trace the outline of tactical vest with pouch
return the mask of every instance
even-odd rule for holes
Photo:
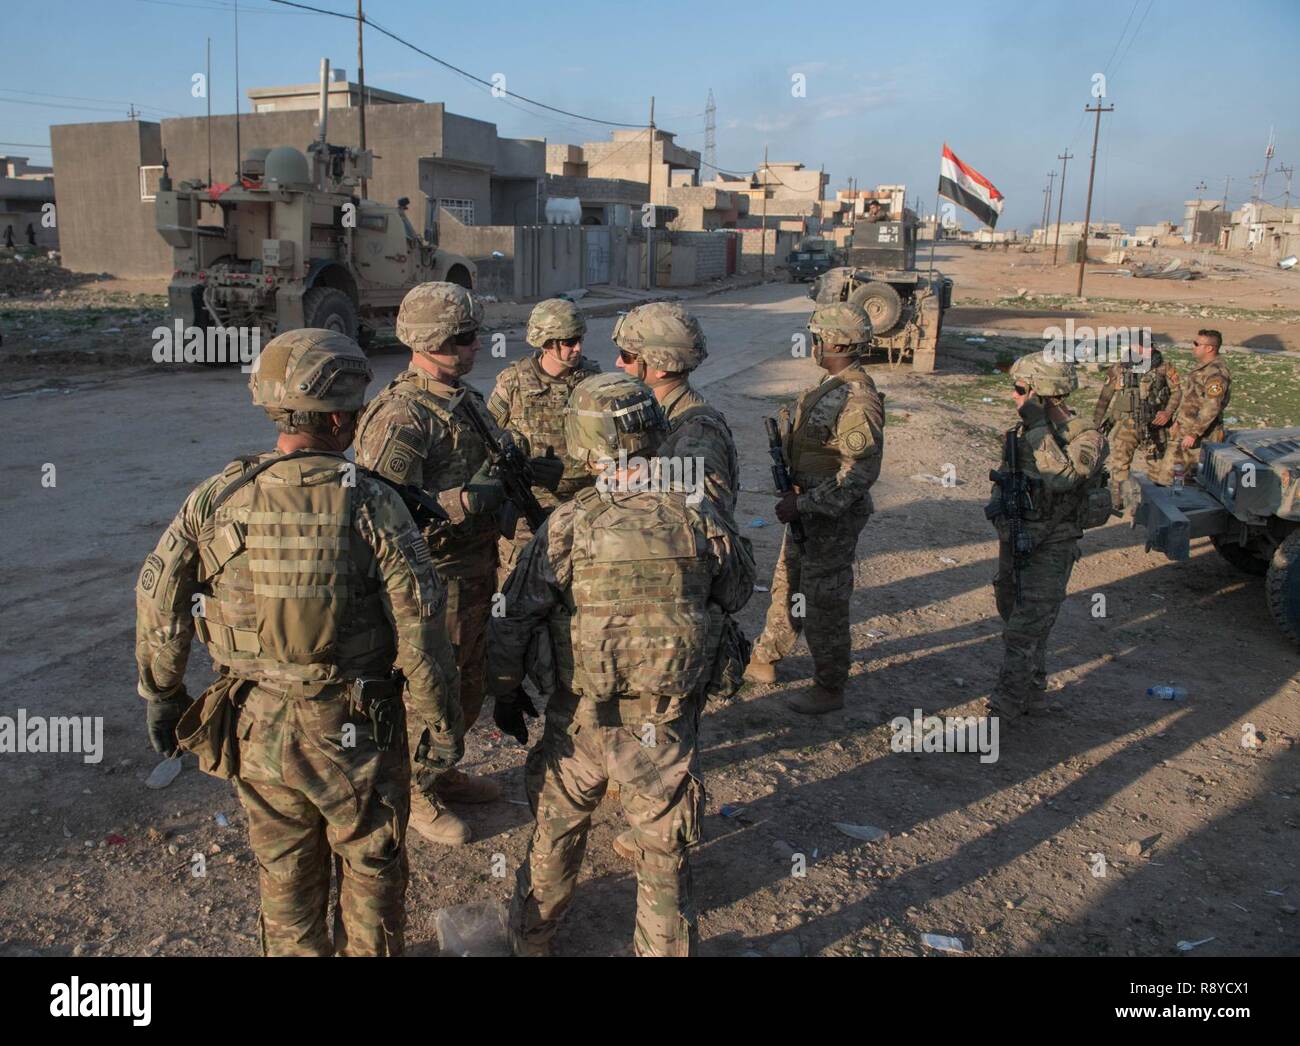
[[[835,436],[833,420],[830,428],[809,424],[814,408],[825,396],[851,382],[873,386],[870,377],[859,367],[851,367],[829,378],[803,396],[796,405],[788,439],[787,453],[793,480],[805,492],[836,476],[843,463],[843,455],[839,447],[833,443]],[[877,454],[874,472],[869,478],[869,483],[878,479],[882,456]]]
[[[1109,486],[1109,471],[1103,466],[1082,484],[1067,491],[1051,491],[1036,475],[1032,481],[1032,493],[1033,509],[1025,513],[1025,520],[1035,525],[1035,529],[1050,532],[1063,523],[1073,523],[1081,529],[1088,529],[1105,524],[1112,515],[1113,501]],[[1080,417],[1072,417],[1059,431],[1051,425],[1052,436],[1063,450],[1084,432],[1097,429],[1091,422]],[[1032,456],[1026,447],[1020,451],[1022,462],[1031,461]]]
[[[572,663],[557,665],[563,675],[571,674],[574,695],[599,702],[626,697],[683,697],[698,694],[711,679],[722,622],[722,610],[710,601],[712,578],[710,563],[697,546],[697,527],[679,494],[619,495],[614,500],[589,487],[575,497],[568,642],[556,643],[557,657]]]
[[[534,356],[522,362],[515,370],[517,381],[517,403],[511,405],[510,425],[527,438],[531,455],[542,456],[549,445],[565,461],[564,473],[555,493],[539,488],[534,493],[542,507],[553,507],[570,498],[579,490],[592,485],[596,480],[583,464],[577,462],[565,453],[564,413],[573,387],[586,378],[599,373],[598,369],[582,366],[589,361],[584,360],[563,378],[552,378],[541,373],[538,357]]]
[[[199,534],[200,582],[207,588],[194,607],[196,630],[218,667],[239,678],[326,685],[353,679],[371,669],[388,670],[395,655],[394,639],[380,599],[380,582],[367,546],[353,527],[354,486],[344,484],[344,457],[321,452],[310,452],[285,460],[240,460],[226,469],[213,493],[215,509]]]

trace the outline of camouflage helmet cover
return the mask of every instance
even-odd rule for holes
[[[874,333],[870,317],[861,306],[846,302],[836,302],[818,306],[811,315],[808,325],[811,332],[817,336],[824,346],[842,346],[850,348],[863,349],[870,345]]]
[[[1050,397],[1065,397],[1078,388],[1078,380],[1074,362],[1051,359],[1039,351],[1018,358],[1009,370],[1012,379],[1023,383],[1039,396]]]
[[[706,338],[697,320],[680,304],[673,302],[654,302],[633,309],[619,318],[614,327],[612,338],[618,347],[643,359],[648,366],[672,373],[688,372],[697,368],[707,357]]]
[[[395,332],[398,339],[414,351],[437,354],[445,341],[453,336],[481,328],[483,321],[483,305],[471,292],[456,284],[447,282],[430,282],[415,286],[403,298],[398,315]]]
[[[249,381],[253,402],[270,412],[340,412],[359,411],[364,403],[365,390],[373,375],[365,354],[353,339],[339,332],[317,328],[302,328],[278,335],[263,348],[254,365]]]
[[[602,457],[616,457],[620,450],[630,454],[653,451],[667,431],[667,421],[653,391],[641,381],[622,372],[607,372],[588,377],[574,387],[565,411],[565,432],[566,452],[575,460],[586,463]]]
[[[549,341],[583,336],[587,329],[586,321],[582,312],[574,302],[560,297],[541,301],[531,312],[526,330],[526,343],[540,349]]]

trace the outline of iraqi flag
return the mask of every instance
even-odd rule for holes
[[[938,190],[939,194],[962,206],[990,228],[994,228],[1004,205],[1004,196],[990,181],[973,168],[963,163],[945,143],[943,150]]]

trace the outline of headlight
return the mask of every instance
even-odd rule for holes
[[[1238,484],[1239,475],[1236,470],[1232,470],[1227,477],[1225,488],[1225,496],[1230,501],[1234,499]]]

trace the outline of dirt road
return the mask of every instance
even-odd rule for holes
[[[959,937],[966,951],[987,954],[1170,954],[1179,942],[1209,939],[1197,952],[1235,955],[1300,952],[1296,735],[1300,734],[1300,654],[1283,643],[1269,620],[1260,588],[1203,547],[1182,566],[1144,553],[1137,535],[1119,522],[1088,534],[1048,656],[1057,715],[1001,737],[999,759],[892,751],[893,718],[974,711],[997,674],[1000,646],[990,587],[996,552],[982,509],[1000,430],[1011,422],[1010,405],[950,396],[980,380],[973,365],[949,363],[930,379],[873,365],[889,411],[885,466],[860,546],[853,610],[856,659],[845,712],[810,721],[784,711],[783,699],[810,684],[806,652],[787,662],[788,680],[709,709],[702,726],[708,802],[706,838],[693,863],[706,954],[918,954],[923,932]],[[232,458],[268,446],[273,435],[235,372],[178,370],[25,387],[0,403],[7,444],[0,555],[5,692],[0,714],[103,715],[104,759],[93,765],[74,755],[0,754],[0,954],[249,954],[255,950],[256,870],[231,788],[189,768],[164,791],[143,785],[154,764],[134,687],[132,586],[141,561],[189,488]],[[808,315],[803,289],[771,284],[694,303],[711,342],[698,382],[731,419],[742,452],[743,490],[737,515],[768,583],[778,544],[760,419],[818,375],[812,362],[790,358],[790,340]],[[435,953],[434,910],[475,899],[508,900],[529,827],[522,795],[522,748],[486,724],[470,736],[465,766],[501,780],[512,803],[467,811],[478,839],[455,852],[413,841],[409,940],[415,953]],[[599,809],[573,916],[555,943],[563,955],[630,952],[635,881],[609,847],[621,815],[608,803]],[[611,367],[610,320],[593,321],[588,353]],[[1143,696],[1147,685],[1171,680],[1188,688],[1188,700],[1170,704]],[[759,591],[741,617],[750,635],[759,631],[768,596]],[[869,844],[844,834],[834,823],[880,827],[889,837]],[[195,652],[189,689],[196,694],[207,680],[207,658]],[[398,371],[400,358],[378,359],[379,381]],[[487,358],[476,382],[486,388],[494,369]],[[959,485],[933,482],[951,464]],[[1106,617],[1093,617],[1097,594],[1105,596]]]

